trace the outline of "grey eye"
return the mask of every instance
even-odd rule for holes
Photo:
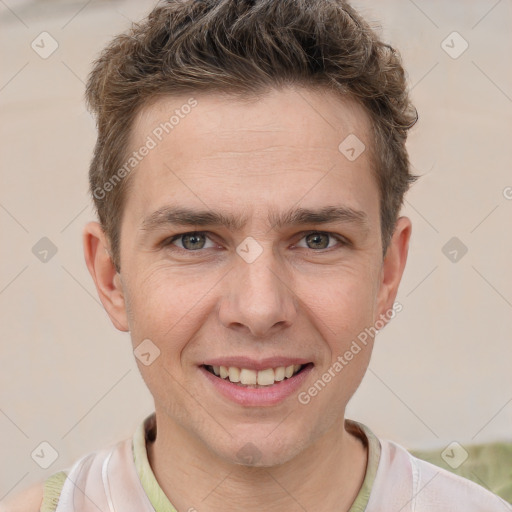
[[[176,236],[168,243],[175,245],[185,250],[189,251],[193,251],[201,249],[206,248],[205,244],[208,238],[204,233],[198,232],[193,232],[189,233],[184,233]],[[181,240],[181,247],[174,242]],[[211,241],[210,247],[214,246]]]
[[[312,244],[311,248],[318,249],[326,249],[329,245],[329,241],[330,235],[323,233],[311,233],[305,237],[308,244]]]

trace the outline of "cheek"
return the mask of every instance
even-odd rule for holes
[[[310,406],[315,415],[324,415],[325,425],[329,425],[336,420],[360,384],[366,372],[370,360],[373,343],[368,329],[373,323],[374,288],[369,277],[365,278],[345,275],[325,282],[323,290],[317,290],[316,295],[312,295],[309,300],[309,307],[312,312],[311,321],[323,339],[323,349],[327,351],[326,358],[321,361],[316,378],[311,387],[302,389],[298,398],[300,403]]]
[[[132,332],[133,343],[137,345],[142,339],[149,338],[163,350],[179,352],[190,336],[190,332],[197,324],[197,316],[201,310],[201,299],[209,288],[203,280],[194,279],[192,274],[174,272],[161,268],[155,268],[150,271],[136,274],[138,278],[131,282],[129,297],[129,308],[130,320],[133,327]]]
[[[205,321],[205,301],[199,300],[212,285],[206,287],[199,281],[181,276],[175,272],[171,276],[169,271],[161,268],[138,274],[138,278],[132,281],[130,287],[130,320],[133,327],[131,334],[134,351],[143,341],[148,340],[157,347],[158,356],[147,366],[142,359],[136,361],[140,372],[147,386],[157,402],[163,405],[170,415],[180,421],[185,421],[186,399],[182,392],[183,384],[187,378],[187,362],[183,358],[184,351]]]
[[[305,298],[314,323],[324,335],[324,339],[329,340],[332,348],[336,346],[343,347],[348,338],[355,336],[372,322],[375,298],[375,285],[373,281],[374,277],[367,271],[363,269],[354,269],[350,270],[344,269],[343,271],[335,272],[307,284],[307,286],[301,288],[300,296]]]

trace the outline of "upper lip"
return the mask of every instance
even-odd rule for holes
[[[305,365],[312,361],[303,358],[289,357],[272,357],[258,360],[243,356],[239,357],[230,356],[228,357],[222,357],[206,360],[202,364],[206,366],[216,366],[235,367],[259,371],[271,368],[275,368],[283,366],[285,367],[293,365]]]

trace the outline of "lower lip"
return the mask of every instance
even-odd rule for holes
[[[271,406],[280,403],[299,389],[314,366],[310,363],[297,374],[292,377],[279,382],[271,386],[258,388],[253,388],[243,387],[220,378],[212,374],[203,366],[198,367],[202,373],[208,380],[222,395],[236,403],[245,406]]]

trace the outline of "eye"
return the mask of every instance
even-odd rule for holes
[[[335,239],[343,246],[349,245],[349,242],[341,236],[325,232],[313,231],[305,234],[301,240],[306,240],[306,248],[323,250],[321,249],[329,249],[336,246],[329,245],[329,239]]]
[[[196,252],[202,249],[212,248],[216,246],[207,235],[205,232],[188,232],[175,235],[163,241],[160,245],[167,247],[172,250],[176,249],[188,252]],[[332,249],[337,246],[329,243],[330,240],[336,240],[341,247],[350,245],[349,241],[343,237],[332,233],[316,231],[311,231],[303,234],[301,240],[306,240],[306,246],[302,245],[297,245],[297,247],[304,247],[309,249],[318,250]],[[210,245],[206,245],[209,239]]]
[[[177,245],[174,242],[181,239],[181,247],[177,246],[181,249],[190,252],[195,251],[201,249],[210,248],[215,246],[212,241],[211,246],[207,247],[205,245],[205,241],[209,239],[204,232],[189,232],[176,235],[164,241],[162,245],[166,246],[173,245]]]

